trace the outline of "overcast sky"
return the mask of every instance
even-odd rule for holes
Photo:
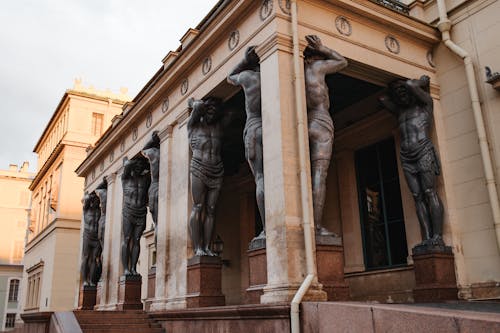
[[[36,171],[36,155],[31,152],[67,88],[72,88],[75,77],[81,77],[85,86],[92,85],[98,89],[110,89],[117,93],[120,87],[128,87],[130,96],[134,97],[160,67],[162,58],[171,50],[175,50],[180,44],[179,40],[189,27],[194,28],[205,16],[218,0],[135,0],[0,0],[0,169],[7,169],[10,163],[21,165],[23,161],[30,161],[30,170]]]

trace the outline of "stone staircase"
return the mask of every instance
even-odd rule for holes
[[[127,311],[74,311],[74,314],[80,326],[83,333],[135,333],[139,332],[144,333],[165,333],[165,331],[159,323],[149,317],[147,313],[143,311],[133,311],[129,310]]]

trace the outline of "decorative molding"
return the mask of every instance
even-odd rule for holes
[[[291,1],[289,0],[279,0],[279,6],[281,10],[284,14],[290,15],[291,13]]]
[[[261,5],[260,12],[260,17],[262,21],[265,21],[271,14],[273,10],[273,0],[263,0]]]
[[[122,140],[120,143],[120,151],[123,152],[124,152],[125,148],[125,140]]]
[[[166,140],[172,137],[173,129],[173,125],[169,125],[163,130],[161,130],[158,134],[159,139],[160,137],[160,143],[162,143]]]
[[[493,88],[500,91],[500,73],[498,72],[491,72],[493,71],[489,68],[491,67],[486,66],[485,68],[487,81],[486,82],[491,85],[492,85]]]
[[[152,123],[152,114],[153,113],[149,112],[146,119],[146,127],[149,128],[151,127]]]
[[[436,66],[433,58],[433,54],[432,50],[429,50],[426,55],[426,57],[427,61],[432,68],[435,68]]]
[[[229,37],[228,40],[228,47],[231,51],[235,49],[238,45],[240,40],[240,34],[238,30],[235,30],[231,32]]]
[[[132,132],[132,137],[133,141],[136,141],[138,137],[138,128],[136,127],[135,126]]]
[[[410,7],[396,0],[369,0],[371,1],[385,7],[402,14],[409,15]]]
[[[167,96],[162,103],[161,105],[161,109],[162,113],[166,113],[168,111],[169,107],[169,99]]]
[[[335,25],[339,33],[345,36],[350,36],[352,33],[352,27],[349,21],[346,17],[339,15],[335,20]]]
[[[205,76],[208,72],[210,72],[212,65],[212,61],[210,55],[203,60],[202,68],[202,72]]]
[[[180,90],[182,95],[185,95],[187,92],[189,87],[189,83],[187,78],[182,81]]]
[[[109,162],[113,162],[114,160],[114,151],[113,149],[110,153],[109,158]]]
[[[104,170],[104,162],[103,160],[100,164],[100,167],[99,168],[101,172]]]
[[[390,53],[399,54],[400,52],[400,45],[399,41],[395,37],[391,35],[387,35],[385,38],[385,45],[388,51],[392,52]]]

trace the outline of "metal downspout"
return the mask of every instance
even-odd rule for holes
[[[314,266],[313,235],[311,229],[311,225],[312,215],[308,199],[309,197],[307,168],[308,158],[305,144],[306,140],[305,133],[303,103],[301,87],[301,83],[304,79],[301,74],[300,67],[297,9],[297,0],[291,0],[291,10],[293,49],[293,79],[295,91],[295,102],[297,121],[297,130],[299,154],[300,172],[301,203],[302,211],[305,251],[307,275],[292,300],[290,313],[291,319],[291,333],[300,333],[299,306],[303,298],[316,276],[316,270]]]
[[[454,53],[463,59],[465,67],[467,81],[472,104],[472,108],[474,116],[477,133],[479,138],[479,142],[481,154],[491,208],[493,215],[495,229],[498,249],[500,250],[500,208],[496,183],[490,151],[486,133],[484,121],[479,98],[474,69],[472,60],[467,51],[463,49],[452,41],[450,37],[451,22],[448,17],[446,6],[444,0],[437,0],[439,16],[439,22],[437,26],[442,34],[442,39],[445,45]]]

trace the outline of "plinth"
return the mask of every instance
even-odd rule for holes
[[[421,245],[414,246],[413,251],[413,256],[416,285],[413,291],[415,302],[438,302],[448,300],[456,300],[458,293],[456,282],[454,259],[451,247],[442,245]]]
[[[79,305],[78,309],[81,310],[93,310],[96,303],[97,287],[95,286],[86,285],[82,285],[80,289],[79,298]]]
[[[103,286],[103,282],[104,281],[100,280],[97,285],[96,294],[96,307],[93,308],[99,307],[99,306],[101,303],[101,298],[102,300],[104,296],[103,293],[104,289]]]
[[[195,256],[187,260],[187,293],[186,297],[187,307],[190,308],[216,306],[221,306],[225,305],[225,297],[222,293],[221,282],[221,276],[222,262],[220,257],[206,256]]]
[[[126,275],[120,277],[119,284],[117,310],[143,310],[143,305],[141,301],[141,289],[142,279],[141,275]]]
[[[323,286],[323,290],[327,293],[327,297],[328,301],[346,301],[350,299],[349,287],[344,278],[344,261],[342,241],[341,237],[335,236],[326,236],[316,235],[316,256],[318,280]]]
[[[263,293],[263,289],[267,283],[267,269],[266,246],[265,237],[260,238],[255,238],[250,244],[247,252],[249,265],[249,286],[246,290],[246,298],[245,302],[248,304],[260,304],[260,298]]]

